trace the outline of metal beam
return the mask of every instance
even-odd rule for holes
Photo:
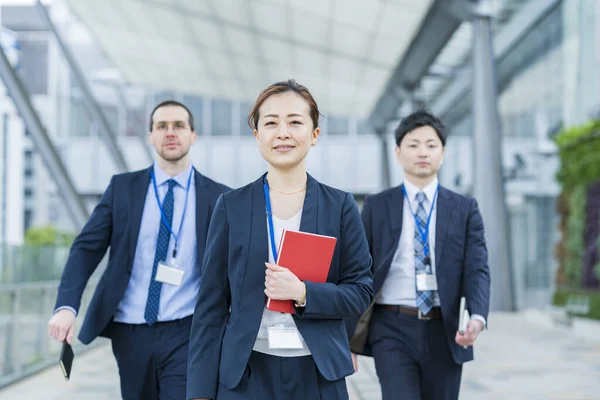
[[[403,100],[397,93],[398,88],[411,92],[415,90],[421,80],[440,52],[448,42],[460,25],[464,18],[468,17],[466,5],[463,0],[435,0],[429,9],[418,31],[393,72],[368,119],[370,123],[376,132],[385,128],[388,121],[396,117],[396,113]]]
[[[8,175],[7,171],[8,167],[8,114],[3,113],[1,122],[2,126],[1,131],[2,139],[1,149],[2,155],[0,167],[2,172],[0,183],[0,203],[1,207],[0,212],[0,246],[2,254],[0,258],[0,269],[5,265],[4,260],[6,251],[4,247],[7,242],[8,244],[7,235],[7,212],[8,208],[7,203],[8,181]]]
[[[498,67],[497,86],[498,93],[501,93],[506,81],[505,75],[509,72],[503,70],[501,64],[506,57],[531,29],[560,4],[562,0],[546,0],[544,1],[532,1],[527,3],[502,29],[494,38],[494,60]],[[472,97],[471,91],[472,85],[472,70],[471,66],[467,66],[458,73],[455,80],[437,98],[431,107],[432,112],[442,119],[447,126],[452,126],[471,111]]]
[[[379,130],[381,131],[376,132],[378,138],[380,142],[381,164],[382,171],[381,175],[383,188],[389,188],[391,185],[391,178],[390,161],[388,144],[387,137],[384,130]]]
[[[28,129],[47,167],[54,179],[59,189],[59,193],[64,201],[65,207],[69,214],[73,223],[74,227],[78,230],[82,229],[88,218],[89,214],[82,200],[79,196],[73,184],[61,159],[58,155],[38,115],[30,102],[30,97],[25,87],[15,72],[4,52],[0,46],[0,73],[7,89]]]
[[[450,67],[439,64],[434,64],[427,70],[426,76],[443,78],[450,79],[454,78],[456,72],[455,68]]]
[[[116,164],[118,172],[126,172],[129,170],[122,152],[118,144],[116,135],[110,126],[104,114],[96,101],[86,78],[70,49],[62,38],[56,27],[51,20],[49,15],[43,4],[39,0],[35,3],[41,17],[48,27],[53,33],[60,48],[69,66],[73,76],[79,87],[82,93],[84,101],[92,118],[98,125],[100,133],[103,138],[106,145]]]
[[[508,232],[508,215],[505,199],[504,183],[502,177],[502,141],[497,104],[496,82],[491,24],[491,0],[479,0],[473,7],[473,45],[472,49],[473,71],[473,103],[472,107],[473,117],[474,158],[475,162],[474,175],[474,194],[479,203],[486,231],[492,287],[491,294],[491,309],[501,311],[515,311],[513,271],[511,264],[511,251]]]

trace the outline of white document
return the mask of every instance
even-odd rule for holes
[[[169,284],[176,286],[180,286],[183,278],[184,271],[178,268],[172,267],[165,264],[161,262],[158,265],[157,274],[156,272],[155,280],[161,282]]]
[[[470,315],[466,307],[466,299],[465,297],[461,297],[460,303],[459,314],[459,323],[458,330],[460,334],[465,334],[466,330],[467,332],[468,324],[470,319]]]
[[[461,335],[465,334],[468,328],[468,324],[470,320],[470,316],[468,311],[466,307],[466,299],[465,297],[461,297],[459,311],[459,323],[458,330]],[[463,346],[464,349],[467,349],[467,346]]]

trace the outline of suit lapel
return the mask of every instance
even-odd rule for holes
[[[196,222],[197,258],[197,264],[201,267],[203,260],[206,236],[210,219],[210,197],[206,192],[207,182],[203,175],[194,169],[195,173],[194,177],[195,181]]]
[[[260,301],[259,309],[262,309],[266,300],[264,293],[265,267],[264,263],[269,260],[268,233],[266,214],[266,204],[264,194],[263,179],[264,175],[252,184],[251,203],[252,214],[249,222],[240,221],[241,226],[248,226],[248,246],[249,252],[245,275],[244,290],[246,298],[259,302]],[[317,181],[308,174],[307,181],[307,190],[303,206],[301,221],[300,230],[306,232],[316,233],[317,229],[318,189]],[[245,203],[238,206],[243,207],[247,206]]]
[[[452,225],[454,216],[454,209],[451,197],[446,189],[440,186],[437,201],[436,227],[435,244],[435,257],[436,271],[439,271],[439,268],[442,257],[442,253],[449,227]]]
[[[269,260],[266,212],[263,184],[263,176],[252,184],[251,199],[251,217],[246,221],[240,221],[242,227],[245,227],[248,234],[247,239],[249,243],[247,247],[249,250],[245,273],[244,292],[244,297],[250,301],[259,303],[249,309],[258,309],[262,310],[266,300],[266,296],[264,292],[265,271],[266,267],[264,263]],[[239,204],[238,207],[247,207],[249,204]]]
[[[386,200],[386,205],[387,213],[390,229],[390,241],[388,242],[383,254],[385,254],[386,276],[398,246],[403,224],[403,211],[404,199],[403,186],[401,185],[389,193]]]
[[[402,227],[403,219],[403,207],[404,195],[402,189],[402,184],[387,195],[386,202],[386,207],[388,216],[390,223],[390,228],[393,234],[397,236],[394,241],[397,245]]]
[[[318,188],[317,181],[309,175],[307,173],[307,188],[303,206],[300,227],[300,232],[317,233],[318,200]]]
[[[389,192],[385,199],[385,208],[383,218],[384,220],[382,224],[378,224],[378,221],[374,221],[373,229],[377,230],[379,226],[389,226],[389,231],[381,230],[374,237],[382,242],[382,253],[381,267],[375,271],[374,282],[374,288],[378,291],[382,286],[389,271],[395,253],[398,245],[401,233],[403,221],[403,206],[404,196],[401,185]]]
[[[148,169],[141,171],[133,179],[131,188],[132,192],[132,201],[130,207],[131,228],[130,233],[130,250],[128,267],[131,271],[140,229],[142,220],[143,211],[150,181],[150,171],[152,167],[148,168]]]

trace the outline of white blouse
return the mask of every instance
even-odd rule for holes
[[[293,318],[291,314],[268,310],[265,305],[263,312],[260,328],[254,346],[252,350],[271,355],[282,357],[295,357],[312,355],[300,333],[298,331],[302,344],[302,348],[294,349],[270,349],[268,343],[268,328],[272,326],[297,328]],[[284,229],[298,231],[300,227],[300,223],[302,211],[301,209],[297,214],[289,219],[285,220],[273,216],[273,221],[275,244],[276,248],[279,248],[282,234]],[[271,242],[270,235],[268,232],[268,243],[269,263],[275,263],[271,249]],[[267,230],[269,229],[267,224]]]

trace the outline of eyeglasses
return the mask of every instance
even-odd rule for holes
[[[174,132],[179,135],[186,133],[190,131],[190,126],[186,122],[180,121],[176,121],[171,123],[167,122],[160,122],[156,123],[153,127],[153,131],[162,134],[168,133],[169,128]]]

